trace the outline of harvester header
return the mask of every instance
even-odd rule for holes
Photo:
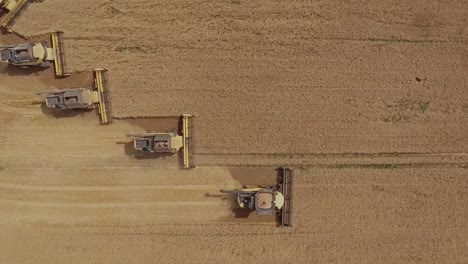
[[[193,115],[188,114],[184,114],[182,115],[183,123],[183,133],[182,131],[183,137],[183,163],[184,161],[183,167],[184,169],[188,169],[193,167],[192,160],[192,136],[193,126],[192,128],[193,118],[192,120]]]
[[[281,169],[281,174],[279,178],[281,192],[282,192],[284,198],[284,202],[283,206],[280,211],[280,215],[281,221],[280,219],[281,226],[285,227],[289,227],[292,226],[291,216],[292,208],[292,170],[289,168],[284,167],[282,168]]]
[[[94,70],[94,83],[93,88],[96,93],[97,91],[95,101],[99,102],[98,103],[97,110],[100,116],[101,124],[107,124],[113,122],[110,113],[111,111],[109,97],[109,91],[107,77],[107,69],[103,68],[99,68]]]
[[[62,35],[63,37],[63,32],[61,31],[53,31],[55,32],[51,32],[51,40],[54,57],[54,61],[55,71],[56,76],[61,77],[69,76],[71,74],[66,71],[66,68],[64,54],[64,49]]]
[[[12,24],[15,17],[23,10],[30,0],[0,0],[0,8],[5,10],[8,12],[1,18],[0,23],[0,27],[10,31],[10,29],[9,29]]]

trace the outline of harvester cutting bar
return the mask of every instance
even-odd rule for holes
[[[182,132],[183,136],[183,168],[185,169],[189,169],[194,167],[192,163],[192,148],[191,150],[192,144],[192,121],[193,115],[188,114],[184,114],[183,116],[182,114],[183,122]]]
[[[95,82],[94,87],[96,91],[97,89],[98,95],[98,108],[97,108],[100,115],[101,123],[102,124],[106,124],[111,122],[112,121],[110,115],[110,107],[108,97],[108,93],[107,80],[105,74],[107,70],[108,69],[95,69],[94,72]]]
[[[286,227],[291,227],[292,225],[291,221],[292,205],[292,172],[290,168],[282,168],[282,173],[280,181],[281,183],[282,190],[281,190],[284,197],[284,204],[281,210],[281,226]]]
[[[63,33],[62,31],[56,31],[51,33],[51,39],[54,56],[54,63],[56,76],[61,77],[69,76],[70,75],[67,71],[66,73],[66,68],[64,54],[64,50],[62,37]]]
[[[10,0],[7,4],[5,8],[9,10],[9,11],[0,22],[0,27],[4,28],[8,30],[11,25],[13,21],[13,20],[26,5],[29,1],[30,0]]]

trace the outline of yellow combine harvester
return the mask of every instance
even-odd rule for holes
[[[70,75],[65,68],[65,63],[63,45],[62,36],[63,32],[59,31],[54,32],[50,33],[51,37],[52,48],[47,47],[41,43],[27,43],[15,45],[4,46],[0,46],[0,62],[24,68],[33,67],[49,67],[52,62],[55,67],[55,74],[59,77],[64,77]]]
[[[182,136],[175,132],[169,133],[155,133],[149,132],[142,134],[131,134],[126,136],[133,138],[134,143],[134,147],[136,150],[151,153],[177,153],[181,148],[183,155],[183,168],[186,169],[194,168],[192,161],[192,121],[193,115],[185,114],[182,117]]]
[[[280,168],[281,174],[278,179],[279,183],[277,187],[271,186],[255,186],[245,185],[242,189],[230,190],[221,190],[221,192],[236,195],[238,207],[256,211],[258,215],[272,215],[275,211],[278,212],[281,226],[286,227],[291,227],[292,225],[291,217],[292,205],[292,172],[290,168]]]
[[[62,90],[39,92],[38,95],[46,95],[46,105],[49,107],[63,110],[70,109],[92,109],[96,108],[100,116],[101,124],[106,124],[111,122],[108,95],[107,84],[105,76],[106,69],[96,69],[94,72],[94,79],[93,88],[74,88]]]
[[[9,28],[13,22],[14,19],[27,4],[31,0],[0,0],[0,9],[1,9],[7,13],[1,18],[0,23],[0,27],[4,28],[9,31]]]

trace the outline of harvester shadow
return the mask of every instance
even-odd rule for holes
[[[125,155],[141,160],[148,159],[165,159],[171,157],[176,154],[168,153],[149,153],[142,151],[135,150],[133,142],[130,138],[128,142],[118,142],[115,144],[124,145],[124,151]]]
[[[183,133],[183,120],[181,117],[177,122],[177,129],[174,131],[177,132],[178,135],[182,135]]]
[[[63,110],[47,107],[48,106],[44,103],[33,102],[32,105],[35,105],[40,104],[42,113],[46,115],[52,116],[58,119],[63,118],[70,118],[80,116],[82,117],[89,114],[95,110],[91,109],[87,110],[79,109],[70,109],[65,111]]]
[[[277,183],[281,182],[281,180],[283,176],[283,169],[281,168],[276,168],[275,170],[277,173]],[[279,184],[275,185],[278,186],[278,185]]]
[[[236,200],[236,195],[224,194],[215,194],[205,193],[204,197],[220,198],[224,201],[230,201],[231,203],[230,208],[234,214],[234,218],[248,218],[252,212],[256,211],[255,210],[243,208],[241,208],[237,205]]]
[[[178,162],[179,165],[181,169],[183,169],[184,163],[184,157],[183,150],[181,150],[177,152]],[[193,162],[193,156],[192,158],[192,164]]]
[[[0,73],[5,73],[10,76],[16,76],[35,75],[39,75],[40,73],[49,69],[49,67],[32,67],[22,68],[17,66],[11,65],[8,64],[3,67],[0,68]]]
[[[237,218],[247,218],[249,217],[251,213],[255,212],[255,210],[239,208],[233,208],[233,211],[235,215],[234,217]]]

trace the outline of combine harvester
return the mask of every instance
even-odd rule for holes
[[[12,24],[14,19],[26,6],[30,1],[31,0],[0,0],[0,11],[5,11],[0,14],[6,13],[1,18],[0,23],[0,27],[5,29],[11,32],[9,28]]]
[[[258,215],[271,215],[276,211],[279,215],[281,227],[291,227],[292,225],[291,221],[292,201],[292,172],[290,168],[280,168],[281,174],[278,179],[279,183],[277,187],[267,186],[251,186],[247,185],[242,188],[244,189],[228,190],[221,190],[222,193],[235,194],[237,198],[237,202],[240,208],[243,208],[252,210],[256,210]]]
[[[6,63],[23,68],[36,67],[43,67],[48,68],[52,62],[54,64],[56,77],[63,77],[71,75],[66,71],[62,38],[63,32],[59,31],[50,33],[51,37],[52,48],[47,47],[41,43],[27,43],[15,45],[4,46],[0,46],[0,62]]]
[[[38,95],[46,95],[46,105],[49,107],[63,110],[70,109],[92,109],[96,108],[100,116],[101,124],[107,124],[111,122],[108,95],[107,82],[105,77],[107,69],[94,69],[94,79],[93,88],[74,88],[62,90],[39,92]]]
[[[196,167],[192,163],[192,127],[193,115],[189,114],[182,114],[182,136],[175,132],[169,133],[156,133],[150,132],[143,134],[129,134],[128,137],[133,138],[134,143],[134,147],[136,150],[151,153],[177,153],[181,148],[183,153],[183,168],[188,169]]]

